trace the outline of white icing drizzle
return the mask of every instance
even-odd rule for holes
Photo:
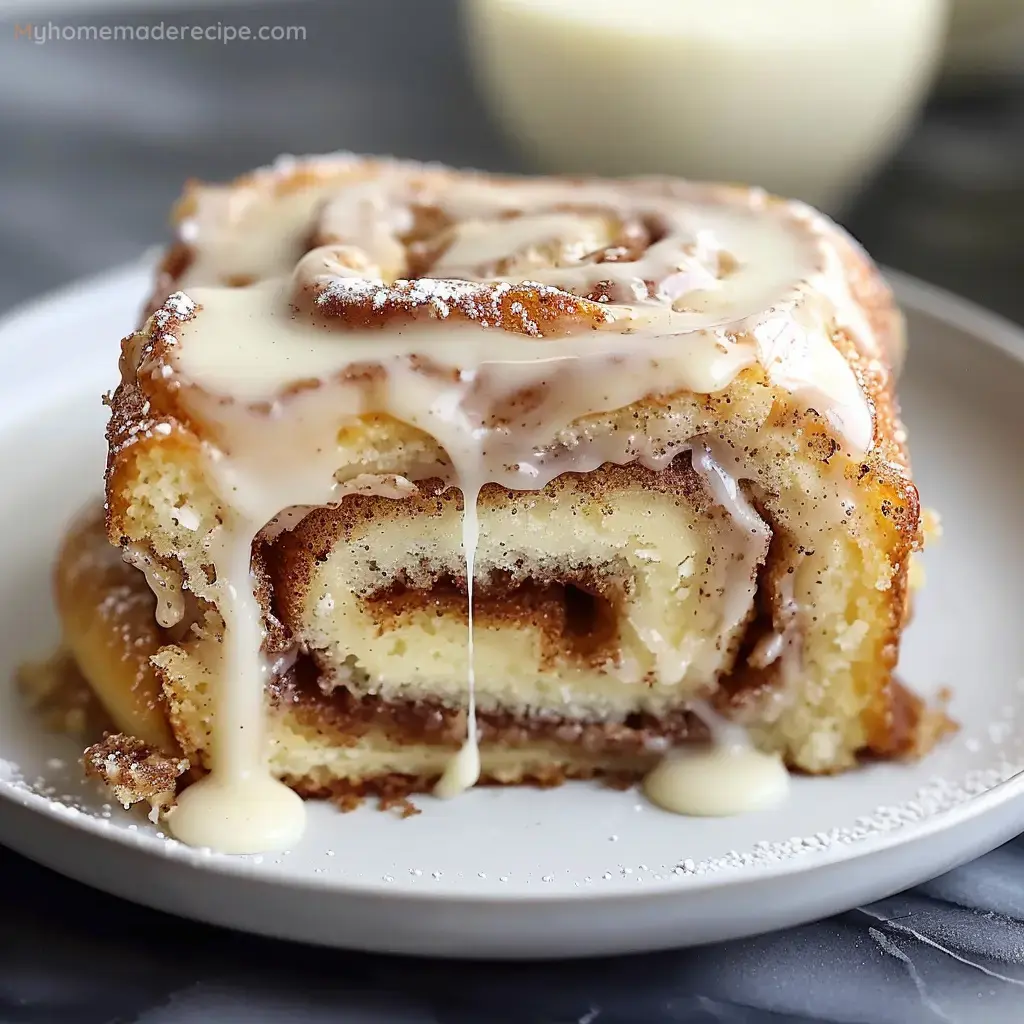
[[[181,576],[154,559],[148,551],[136,544],[128,544],[122,550],[122,556],[125,561],[141,571],[157,600],[155,615],[156,621],[161,627],[170,628],[181,622],[184,616],[185,608]]]
[[[306,812],[301,798],[267,772],[264,738],[265,678],[269,668],[261,653],[262,611],[255,595],[251,572],[251,545],[257,530],[251,527],[226,531],[209,554],[218,571],[219,609],[225,623],[219,670],[214,685],[211,772],[183,792],[167,819],[175,837],[191,845],[206,846],[228,853],[250,853],[290,847],[303,833]]]
[[[435,795],[444,798],[451,798],[476,784],[480,774],[480,760],[476,714],[475,684],[474,597],[475,556],[479,538],[479,520],[477,507],[479,492],[479,487],[464,489],[464,509],[462,525],[462,545],[466,563],[468,668],[467,673],[468,702],[467,707],[467,737],[458,754],[449,761],[434,790]]]
[[[789,775],[779,755],[760,752],[752,746],[744,729],[724,719],[705,702],[694,702],[692,709],[706,724],[713,738],[710,745],[674,750],[646,775],[643,784],[644,792],[653,803],[672,813],[708,817],[725,817],[769,808],[782,802],[789,790]]]
[[[662,760],[644,779],[644,792],[653,803],[672,813],[696,816],[730,816],[768,808],[780,803],[786,796],[789,786],[788,772],[778,755],[766,754],[751,747],[715,746],[708,748],[677,750]]]
[[[480,772],[474,692],[473,603],[478,493],[491,481],[513,489],[539,490],[561,473],[635,461],[659,470],[689,447],[693,466],[743,538],[722,609],[722,636],[746,617],[770,533],[709,441],[666,444],[640,434],[589,434],[573,425],[586,416],[621,409],[654,394],[722,392],[745,368],[758,367],[798,405],[817,409],[852,454],[871,447],[874,418],[856,377],[830,338],[834,324],[855,332],[867,350],[878,347],[846,285],[832,225],[804,206],[770,200],[760,192],[656,181],[624,183],[504,182],[395,165],[311,165],[307,188],[279,190],[280,171],[263,172],[236,190],[204,189],[194,195],[195,214],[181,229],[196,255],[156,324],[172,329],[159,364],[138,367],[176,388],[177,400],[203,432],[207,476],[226,513],[209,549],[225,628],[223,662],[215,676],[210,774],[182,794],[168,824],[181,840],[233,852],[286,846],[302,832],[302,802],[266,771],[261,619],[250,576],[251,543],[260,531],[289,529],[311,507],[338,501],[346,493],[406,495],[417,477],[441,476],[464,493],[463,543],[469,606],[467,738],[434,790],[447,797],[475,784]],[[731,813],[774,800],[784,789],[785,770],[777,760],[727,743],[708,752],[673,755],[647,777],[646,791],[658,804],[685,813]],[[433,437],[449,463],[407,466],[403,477],[369,471],[339,481],[338,430],[372,412],[389,414]],[[404,242],[422,207],[440,211],[444,218],[429,278],[398,284],[412,252]],[[540,321],[516,299],[509,308],[522,324],[517,335],[493,325],[524,277],[536,297],[577,302],[592,319]],[[658,672],[666,679],[681,678],[691,655],[668,646],[658,654]],[[358,308],[385,327],[343,322],[344,310]],[[237,278],[257,279],[250,287],[221,287]],[[309,237],[318,246],[293,263]],[[601,293],[601,303],[571,299]],[[781,656],[768,641],[763,658]]]

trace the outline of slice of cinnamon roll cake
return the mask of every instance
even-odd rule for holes
[[[615,181],[496,177],[435,167],[343,156],[284,161],[225,186],[190,185],[175,214],[179,238],[164,260],[146,324],[122,343],[121,382],[110,400],[106,535],[127,557],[115,584],[137,595],[147,579],[155,592],[119,619],[97,587],[63,588],[67,641],[116,723],[133,736],[174,734],[163,753],[186,770],[168,825],[179,838],[232,850],[284,844],[298,833],[303,796],[455,792],[476,782],[549,784],[596,775],[638,780],[674,750],[711,744],[726,724],[790,767],[817,774],[923,750],[943,726],[892,678],[908,604],[908,560],[921,541],[921,518],[892,387],[903,340],[901,319],[875,266],[841,230],[811,209],[748,189],[653,179]],[[115,684],[116,658],[96,659],[107,631],[135,630],[149,656],[140,675],[137,657]],[[118,735],[89,753],[93,770],[147,758],[162,752]]]

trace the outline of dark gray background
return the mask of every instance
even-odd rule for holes
[[[1024,840],[1019,839],[979,861],[906,894],[819,924],[706,949],[590,963],[503,966],[451,965],[342,954],[233,935],[148,912],[84,889],[0,849],[0,1024],[229,1021],[234,1022],[518,1022],[600,1024],[652,1022],[892,1022],[1024,1020]],[[165,237],[164,218],[185,177],[227,178],[284,152],[317,152],[337,148],[433,159],[485,168],[522,169],[519,157],[501,139],[478,104],[468,79],[451,0],[340,0],[235,6],[225,11],[173,15],[176,21],[307,25],[306,43],[32,44],[12,37],[26,7],[0,21],[0,312],[39,291],[131,259]],[[914,137],[843,218],[879,258],[1024,320],[1024,88],[1009,82],[1001,95],[937,99]],[[83,2],[77,12],[53,16],[67,23],[101,20]],[[106,23],[140,21],[120,12],[101,16]]]

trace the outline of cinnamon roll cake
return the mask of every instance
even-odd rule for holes
[[[90,765],[103,776],[166,753],[180,792],[168,822],[179,838],[232,850],[286,842],[299,828],[302,797],[453,792],[477,782],[551,784],[578,777],[640,778],[674,750],[707,743],[722,721],[743,729],[755,747],[806,773],[838,773],[863,759],[919,753],[936,735],[935,718],[892,677],[908,606],[908,558],[921,543],[920,510],[892,388],[903,341],[901,317],[873,263],[839,228],[809,208],[750,189],[649,178],[617,181],[498,177],[428,166],[343,156],[284,161],[225,186],[190,185],[175,214],[179,238],[164,260],[146,323],[121,344],[121,382],[110,399],[105,534],[128,560],[108,577],[134,597],[121,617],[61,602],[71,649],[92,651],[109,629],[136,634],[145,653],[115,685],[110,664],[79,656],[81,667],[124,732],[90,752]],[[87,523],[75,551],[107,542]],[[141,720],[139,692],[152,695]]]

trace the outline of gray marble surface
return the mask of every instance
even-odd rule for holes
[[[961,869],[904,894],[817,924],[704,949],[613,960],[526,965],[453,965],[346,954],[245,937],[159,915],[88,890],[0,849],[0,1024],[262,1022],[622,1024],[672,1022],[1018,1022],[1024,1020],[1024,841],[1023,837]],[[34,44],[13,38],[13,21],[43,20],[45,3],[0,6],[0,311],[40,291],[135,257],[164,236],[164,214],[186,176],[226,177],[278,154],[341,148],[440,159],[459,164],[515,170],[521,163],[489,124],[471,92],[449,0],[341,0],[264,5],[189,15],[193,21],[307,25],[305,44]],[[866,191],[848,221],[878,257],[1024,319],[1022,273],[1024,102],[979,100],[938,106],[888,171]],[[85,2],[65,5],[64,23],[96,21]],[[163,16],[105,14],[108,23]]]

